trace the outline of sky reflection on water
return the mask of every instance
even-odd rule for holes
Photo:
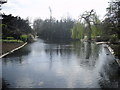
[[[104,45],[96,45],[92,43],[69,42],[67,43],[56,43],[44,42],[43,40],[39,40],[36,42],[28,45],[19,51],[8,56],[2,59],[2,72],[4,80],[5,80],[11,85],[8,87],[18,87],[27,88],[31,87],[36,88],[101,88],[108,87],[113,88],[113,87],[117,88],[118,86],[119,79],[117,71],[118,67],[113,58],[110,54],[104,47]]]

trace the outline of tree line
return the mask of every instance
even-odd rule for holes
[[[49,17],[51,18],[47,19],[44,20],[40,18],[34,20],[33,24],[33,28],[31,28],[30,23],[28,19],[25,20],[17,16],[15,17],[10,14],[11,15],[7,15],[3,14],[2,17],[2,38],[11,37],[11,36],[17,39],[19,39],[21,35],[27,35],[31,34],[36,35],[36,33],[41,38],[47,40],[78,40],[85,39],[89,40],[106,41],[112,41],[114,42],[120,40],[120,0],[112,0],[109,4],[108,9],[107,7],[107,12],[105,16],[104,20],[100,20],[98,16],[94,10],[88,11],[86,11],[82,14],[80,16],[77,21],[69,17],[60,19],[61,20],[57,20],[51,16]]]
[[[21,39],[22,36],[25,37],[26,34],[26,36],[32,34],[33,36],[35,32],[31,27],[28,19],[25,20],[20,17],[16,16],[16,17],[10,14],[11,15],[8,15],[2,14],[2,25],[1,23],[2,29],[2,39],[5,39],[9,37],[10,39],[10,37],[16,39]]]
[[[78,40],[82,39],[85,39],[85,36],[88,37],[86,39],[89,40],[94,39],[98,36],[101,36],[102,33],[101,22],[99,19],[99,17],[97,16],[95,11],[93,10],[89,11],[85,11],[82,15],[81,14],[79,20],[76,22],[75,23],[74,27],[71,29],[72,33],[71,37],[74,39],[80,39]]]
[[[102,22],[97,15],[94,10],[89,11],[85,11],[80,17],[80,20],[77,21],[71,30],[72,30],[72,38],[75,39],[84,39],[86,35],[88,40],[95,39],[98,41],[109,41],[113,43],[115,43],[119,41],[120,39],[120,0],[111,0],[113,1],[109,2],[109,5],[107,9],[106,8],[107,12],[105,16],[105,18]]]
[[[70,18],[66,18],[59,20],[54,19],[56,18],[52,18],[50,19],[46,19],[44,20],[40,19],[36,19],[33,24],[33,28],[37,33],[39,37],[47,40],[71,40],[71,34],[70,30],[73,26],[74,25],[74,21]]]
[[[113,1],[109,2],[109,5],[107,9],[106,8],[107,12],[105,18],[103,22],[105,32],[104,35],[106,35],[110,36],[111,40],[113,41],[120,40],[120,0],[111,0]]]
[[[79,40],[87,38],[85,39],[89,40],[106,41],[114,41],[114,42],[119,40],[120,38],[120,0],[114,0],[110,2],[108,8],[107,7],[107,12],[104,20],[100,20],[98,16],[94,10],[89,11],[85,11],[78,19],[79,20],[74,20],[69,17],[69,18],[59,20],[59,21],[54,19],[54,18],[47,19],[43,20],[41,19],[37,19],[35,20],[33,25],[34,29],[38,34],[39,37],[42,38],[49,40],[49,39],[52,40],[54,39],[59,40]]]

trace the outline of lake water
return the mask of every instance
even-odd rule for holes
[[[31,44],[26,45],[26,46],[18,51],[7,56],[2,59],[2,76],[4,81],[8,83],[9,83],[9,87],[16,88],[118,88],[119,86],[119,81],[120,83],[118,72],[118,66],[114,59],[110,53],[106,48],[103,47],[106,45],[98,45],[91,43],[83,42],[85,43],[75,42],[58,42],[54,43],[45,41],[39,39],[38,41]]]

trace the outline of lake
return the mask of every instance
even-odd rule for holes
[[[82,42],[82,43],[78,41],[70,42],[50,42],[39,39],[38,38],[37,42],[32,43],[27,45],[18,51],[15,52],[3,58],[2,59],[2,74],[3,80],[7,83],[9,83],[8,87],[13,88],[118,88],[119,86],[119,81],[120,83],[118,72],[118,66],[116,62],[110,53],[105,47],[105,44],[99,45],[97,45],[93,43]]]

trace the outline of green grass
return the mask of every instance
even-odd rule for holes
[[[28,38],[28,35],[21,35],[20,37],[22,41],[26,42]]]
[[[0,39],[0,42],[4,42],[17,43],[22,43],[24,41],[20,40],[15,40],[17,39],[12,40],[2,39]]]
[[[8,41],[9,40],[14,40],[14,37],[6,37]]]

